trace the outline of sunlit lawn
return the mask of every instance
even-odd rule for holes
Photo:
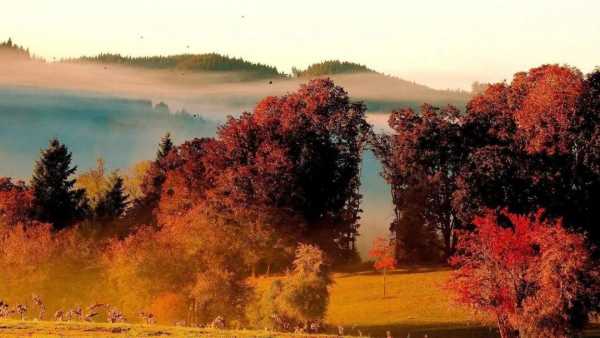
[[[425,331],[429,337],[441,336],[434,333],[445,328],[457,329],[466,328],[472,330],[477,326],[479,332],[481,325],[470,313],[463,309],[453,305],[448,294],[443,288],[443,284],[450,272],[444,269],[417,269],[415,270],[399,270],[388,274],[386,280],[386,297],[383,296],[383,276],[377,273],[341,274],[336,276],[335,283],[332,288],[331,301],[327,318],[327,322],[333,325],[342,325],[352,331],[360,330],[365,334],[384,334],[388,330],[396,337],[406,337],[410,332],[412,337],[422,337]],[[490,335],[489,329],[484,329],[485,337]],[[443,330],[446,338],[451,333]],[[351,329],[354,325],[358,329]]]
[[[422,338],[426,333],[429,338],[439,337],[450,338],[470,338],[497,337],[493,322],[475,317],[468,311],[453,304],[450,296],[443,286],[450,273],[446,268],[419,268],[417,269],[401,269],[388,274],[386,280],[386,298],[383,297],[383,278],[381,274],[372,272],[345,274],[335,274],[331,294],[331,300],[326,322],[333,326],[343,326],[345,334],[357,336],[361,333],[365,336],[385,337],[388,330],[394,338],[406,338],[409,333],[411,338]],[[260,290],[270,284],[271,279],[261,279],[258,284]],[[589,332],[588,337],[600,337],[600,330]]]
[[[264,331],[240,330],[220,330],[193,328],[153,325],[127,324],[94,323],[82,322],[57,322],[35,321],[0,320],[0,337],[89,337],[207,337],[281,337],[292,337],[293,335],[275,333]]]
[[[497,337],[491,322],[485,323],[475,318],[467,311],[452,304],[449,294],[441,287],[449,274],[449,270],[436,268],[423,268],[411,270],[399,270],[387,275],[387,297],[383,298],[383,277],[379,274],[370,272],[334,275],[335,282],[331,290],[331,300],[326,321],[333,327],[331,332],[337,332],[336,326],[343,326],[345,335],[384,337],[389,330],[394,338],[406,338],[410,332],[410,338],[423,338],[426,333],[429,338],[472,338]],[[207,329],[175,327],[152,325],[92,323],[64,323],[7,320],[0,322],[0,337],[153,337],[157,336],[184,337],[290,337],[295,335],[280,334],[264,331],[222,331]],[[266,289],[273,279],[278,277],[260,278],[255,281],[259,292]],[[600,337],[600,328],[596,327],[588,331],[586,337]]]

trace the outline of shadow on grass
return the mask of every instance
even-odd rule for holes
[[[387,336],[388,330],[393,338],[404,338],[408,337],[415,338],[423,338],[426,334],[428,338],[498,338],[500,337],[495,327],[461,324],[428,325],[390,324],[392,325],[368,326],[358,326],[351,328],[345,326],[344,331],[345,335],[360,336],[360,335],[378,338]],[[590,326],[586,331],[584,337],[587,338],[600,338],[600,325],[595,324]]]
[[[352,328],[344,327],[344,334],[355,336],[366,336],[379,338],[387,336],[388,330],[393,338],[405,338],[410,336],[412,338],[423,338],[426,334],[428,338],[500,338],[495,328],[479,326],[471,326],[463,324],[449,325],[409,325],[401,324],[397,325],[391,324],[392,325],[369,326],[357,326]]]
[[[445,271],[451,271],[452,269],[447,266],[416,266],[414,267],[405,267],[390,271],[386,272],[388,276],[397,275],[402,275],[424,273],[436,272]],[[382,275],[382,272],[373,270],[368,270],[366,271],[348,272],[342,271],[338,272],[337,278],[344,278],[358,276],[378,276]]]

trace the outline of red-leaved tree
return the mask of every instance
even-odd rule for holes
[[[15,183],[9,178],[2,177],[0,180],[0,226],[13,226],[19,223],[28,223],[31,221],[32,213],[32,205],[33,195],[31,190],[26,186],[24,182],[19,181]]]
[[[369,252],[369,257],[375,259],[374,268],[379,271],[383,271],[383,296],[386,297],[386,277],[387,271],[396,268],[396,247],[394,241],[381,237],[377,237],[374,241],[371,249]]]
[[[583,235],[570,232],[563,227],[561,221],[550,221],[541,219],[542,210],[525,217],[504,211],[499,214],[489,211],[485,215],[474,220],[475,229],[471,232],[465,231],[460,233],[457,246],[458,252],[450,261],[457,268],[447,285],[456,295],[458,302],[467,305],[477,312],[494,316],[497,322],[501,337],[571,337],[582,330],[588,319],[588,314],[598,301],[593,299],[598,293],[598,271],[587,249]]]

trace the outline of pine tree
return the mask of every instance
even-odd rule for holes
[[[161,160],[168,155],[171,150],[172,150],[174,146],[172,141],[170,133],[166,133],[161,139],[157,153],[157,162]]]
[[[49,147],[45,150],[41,151],[41,157],[36,163],[31,184],[34,196],[33,207],[35,218],[40,221],[52,224],[55,230],[60,230],[82,219],[85,215],[87,207],[84,189],[74,189],[75,179],[68,179],[76,172],[77,166],[71,166],[72,155],[64,144],[61,144],[56,138],[49,141]]]
[[[124,191],[124,182],[123,178],[114,173],[109,180],[109,186],[104,195],[99,201],[95,211],[97,217],[101,220],[113,220],[121,217],[124,213],[129,203],[128,200],[129,196]]]

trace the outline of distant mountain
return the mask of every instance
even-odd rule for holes
[[[111,64],[152,69],[171,69],[180,71],[201,72],[232,72],[241,73],[243,79],[278,78],[286,76],[279,72],[276,67],[263,64],[250,62],[240,58],[236,58],[214,53],[208,53],[206,54],[186,54],[167,56],[159,56],[137,57],[123,56],[119,54],[100,54],[96,56],[87,56],[76,58],[63,60],[63,62],[80,63]]]
[[[356,63],[336,60],[330,60],[317,63],[308,66],[304,71],[296,68],[292,68],[292,72],[295,77],[310,77],[341,74],[360,73],[375,73],[375,71],[367,67],[367,66]]]

